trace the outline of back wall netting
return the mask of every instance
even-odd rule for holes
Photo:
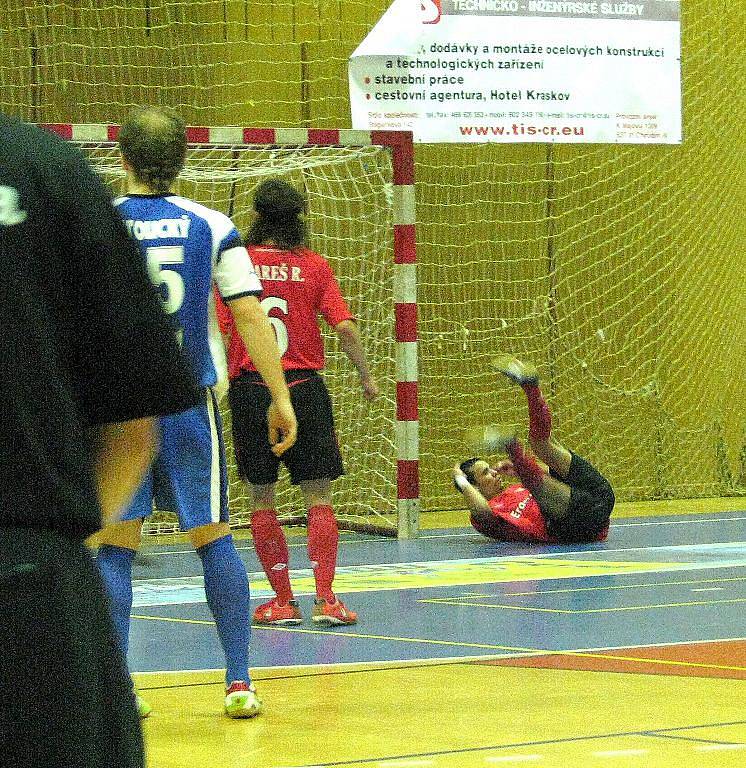
[[[448,480],[448,467],[466,450],[460,440],[461,428],[476,420],[525,422],[525,407],[517,393],[489,373],[489,360],[496,351],[511,351],[537,361],[551,399],[558,438],[600,465],[623,500],[738,494],[746,488],[746,433],[744,384],[746,369],[746,261],[744,239],[744,5],[694,0],[683,5],[682,50],[685,143],[681,146],[525,145],[418,146],[416,151],[420,329],[420,434],[423,510],[460,506]],[[49,2],[0,0],[0,109],[35,122],[120,122],[133,105],[163,103],[178,107],[190,124],[349,127],[346,60],[389,2],[307,1],[273,3],[157,0]]]

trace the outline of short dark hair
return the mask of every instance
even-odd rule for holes
[[[297,189],[280,177],[272,177],[261,182],[254,193],[254,208],[258,214],[246,235],[247,244],[258,245],[270,240],[283,250],[292,250],[306,243],[307,235],[307,225],[302,217],[306,210],[306,197]]]
[[[118,140],[121,154],[131,167],[136,178],[155,192],[162,193],[168,192],[173,182],[183,167],[187,150],[186,130],[184,122],[177,112],[169,107],[153,106],[140,108],[131,113],[121,128]]]
[[[464,474],[471,485],[475,485],[476,476],[473,469],[473,465],[480,460],[478,457],[474,457],[463,462],[458,466]],[[459,492],[463,492],[456,483],[454,478],[454,486]]]

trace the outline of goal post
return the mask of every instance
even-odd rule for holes
[[[245,232],[251,219],[252,191],[264,177],[281,176],[305,190],[309,206],[310,246],[329,260],[361,329],[370,364],[382,393],[372,404],[365,404],[352,366],[336,345],[334,335],[324,329],[327,352],[325,378],[332,398],[339,441],[348,474],[334,482],[335,508],[341,528],[404,538],[416,537],[419,526],[419,456],[417,282],[413,143],[410,132],[218,126],[187,128],[188,150],[186,164],[174,188],[175,192],[228,214],[241,232]],[[117,195],[124,192],[117,145],[119,126],[103,124],[43,124],[45,128],[78,145],[94,169]],[[251,510],[248,493],[235,472],[230,435],[230,415],[225,400],[222,407],[227,445],[232,527],[247,527]],[[302,495],[283,476],[278,486],[277,505],[282,522],[303,522]],[[179,531],[174,515],[157,511],[144,529],[149,533],[159,534]]]

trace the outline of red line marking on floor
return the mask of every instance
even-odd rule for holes
[[[555,653],[526,657],[508,658],[473,662],[486,665],[607,672],[620,672],[636,674],[653,674],[673,676],[707,677],[746,680],[746,640],[706,642],[609,650],[601,652]]]

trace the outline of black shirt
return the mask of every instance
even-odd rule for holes
[[[182,411],[198,403],[198,392],[186,360],[182,357],[135,245],[131,243],[104,187],[76,149],[55,136],[0,114],[0,525],[45,526],[70,535],[84,537],[101,527],[92,464],[94,454],[90,426]]]

